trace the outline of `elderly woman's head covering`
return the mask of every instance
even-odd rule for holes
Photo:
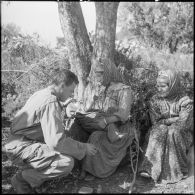
[[[180,92],[180,80],[179,73],[173,70],[167,69],[169,70],[165,70],[159,71],[157,79],[157,81],[162,82],[167,84],[169,88],[168,91],[166,98],[169,98],[177,96]]]
[[[101,76],[103,76],[103,80],[102,85],[106,86],[110,84],[110,82],[122,82],[122,79],[118,70],[116,66],[109,60],[98,60],[94,58],[93,57],[92,64],[92,70],[89,77],[92,81],[96,82],[96,77]]]

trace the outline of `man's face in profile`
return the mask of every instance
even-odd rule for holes
[[[59,97],[58,97],[60,101],[64,102],[67,98],[72,97],[74,94],[74,90],[76,86],[77,85],[73,82],[71,85],[67,86],[63,83],[60,84],[59,89]]]

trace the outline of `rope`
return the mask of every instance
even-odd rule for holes
[[[19,81],[20,78],[24,76],[24,75],[28,73],[34,68],[40,64],[45,62],[48,58],[49,57],[46,57],[42,59],[38,62],[31,64],[29,69],[27,70],[0,70],[3,72],[21,72],[22,74],[15,79],[14,82]],[[50,63],[53,63],[61,59],[55,59],[55,58],[51,60]],[[48,77],[49,75],[48,74],[44,72],[44,75],[45,73]]]

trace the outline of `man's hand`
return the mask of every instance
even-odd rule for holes
[[[72,117],[76,112],[78,108],[78,105],[75,103],[69,103],[66,109],[66,113],[68,117]]]
[[[97,151],[97,149],[93,144],[87,143],[86,144],[87,148],[86,153],[88,155],[95,155]]]

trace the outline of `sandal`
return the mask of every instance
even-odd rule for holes
[[[151,178],[150,174],[145,171],[143,171],[139,173],[140,175],[141,176],[147,178]]]

